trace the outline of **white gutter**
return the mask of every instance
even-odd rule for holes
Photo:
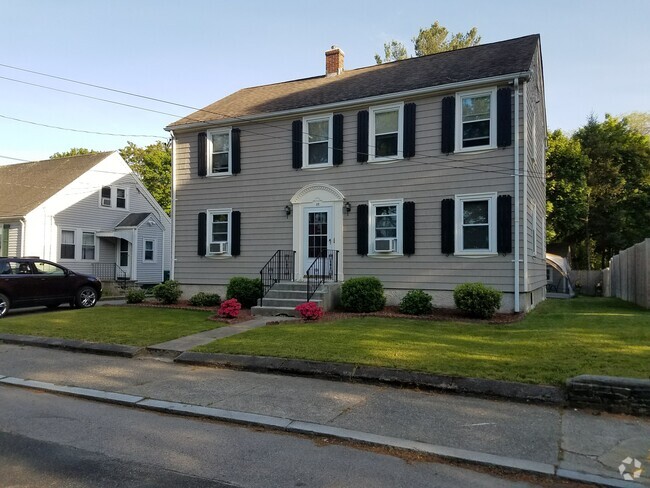
[[[519,178],[519,79],[515,77],[514,82],[515,99],[514,102],[514,111],[515,115],[514,120],[514,191],[515,197],[514,220],[514,242],[515,244],[514,255],[514,313],[520,312],[520,298],[519,294],[520,278],[519,262],[520,258],[519,227],[520,211]]]
[[[528,148],[528,110],[527,83],[523,83],[523,140],[522,145],[524,157],[523,158],[523,202],[524,206],[523,215],[523,268],[524,292],[527,292],[529,287],[529,272],[528,267],[529,263],[528,240],[528,215],[529,210],[528,187],[528,163],[529,159]]]
[[[519,78],[528,79],[530,71],[510,74],[453,83],[399,92],[394,92],[387,94],[320,105],[303,107],[294,109],[263,114],[245,115],[202,122],[198,122],[176,126],[168,126],[164,129],[172,134],[174,130],[182,131],[205,127],[212,125],[231,125],[236,123],[266,120],[323,111],[331,111],[344,108],[362,105],[374,104],[391,100],[418,96],[438,92],[453,91],[470,87],[508,82]]]
[[[25,236],[26,230],[25,232],[26,223],[24,218],[20,218],[21,230],[21,238],[20,253],[20,257],[24,257],[25,253]]]
[[[175,232],[176,210],[176,148],[175,135],[173,130],[169,130],[172,141],[172,153],[171,155],[172,159],[171,163],[172,175],[171,202],[171,231],[170,240],[171,246],[170,250],[171,254],[170,269],[170,279],[174,280],[175,270]],[[163,262],[164,260],[164,254],[163,256]]]

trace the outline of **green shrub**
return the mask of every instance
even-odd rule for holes
[[[142,303],[146,296],[146,291],[140,288],[129,288],[126,293],[126,303],[131,304]]]
[[[180,288],[180,284],[174,280],[169,280],[155,286],[152,291],[155,298],[160,302],[164,304],[176,304],[182,293]]]
[[[260,278],[252,279],[244,277],[232,277],[229,282],[226,295],[227,299],[236,298],[241,305],[245,308],[250,308],[256,305],[258,298],[260,298],[262,285]]]
[[[341,302],[345,309],[354,312],[372,312],[380,310],[384,307],[386,301],[383,291],[383,286],[380,280],[374,277],[360,277],[350,279],[344,282],[341,288]]]
[[[192,306],[203,307],[219,306],[221,302],[221,298],[217,293],[211,294],[212,293],[199,292],[190,298],[189,302]]]
[[[413,315],[423,315],[430,314],[433,308],[432,303],[432,296],[419,289],[411,290],[400,300],[399,311],[402,313]]]
[[[464,283],[456,287],[453,294],[456,307],[465,312],[471,316],[481,318],[491,318],[499,308],[501,304],[502,293],[481,283]]]

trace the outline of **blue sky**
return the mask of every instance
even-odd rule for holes
[[[412,50],[411,38],[437,20],[453,32],[478,28],[483,44],[539,32],[542,42],[549,128],[571,131],[581,126],[592,113],[602,119],[606,112],[617,115],[633,111],[650,111],[649,0],[602,1],[598,0],[478,1],[352,1],[254,1],[186,0],[182,2],[161,0],[0,0],[0,63],[200,108],[244,87],[324,74],[324,51],[335,43],[346,52],[345,66],[350,69],[374,64],[373,54],[381,52],[384,41],[397,38]],[[163,127],[191,110],[77,85],[0,66],[0,116],[74,129],[122,134],[127,136],[105,136],[40,127],[0,117],[0,164],[10,163],[9,157],[30,160],[43,159],[74,146],[108,151],[124,147],[129,140],[143,147],[157,139],[135,135],[167,137]],[[160,111],[170,115],[149,112],[31,86],[4,78],[33,83]]]

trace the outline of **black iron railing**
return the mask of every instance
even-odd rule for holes
[[[339,251],[335,250],[322,250],[318,256],[306,272],[307,284],[307,293],[306,300],[308,303],[321,284],[327,280],[332,281],[338,281],[338,263]]]
[[[115,263],[93,263],[92,267],[93,271],[93,275],[99,279],[105,281],[127,281],[127,274],[120,266]]]
[[[260,274],[262,285],[260,305],[263,305],[263,299],[274,284],[280,281],[294,281],[295,271],[295,251],[291,250],[278,250],[275,253],[261,270]]]

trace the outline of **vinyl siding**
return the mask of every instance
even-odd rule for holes
[[[20,222],[0,222],[0,256],[21,256],[21,226]],[[7,249],[1,249],[3,242],[3,232],[7,232],[8,236]],[[3,225],[9,225],[9,228],[3,231]]]
[[[162,274],[163,252],[162,231],[158,225],[149,226],[146,222],[139,227],[137,235],[138,243],[137,258],[138,262],[137,266],[138,282],[143,283],[157,283],[161,282],[163,278]],[[154,259],[152,263],[144,260],[145,247],[144,240],[154,240]]]

